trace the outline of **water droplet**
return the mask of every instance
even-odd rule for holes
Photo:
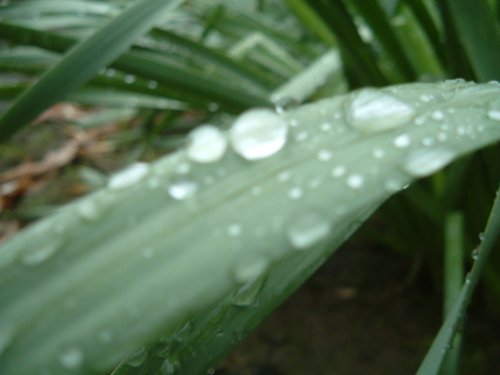
[[[320,129],[323,131],[327,132],[331,129],[332,125],[329,123],[324,123],[320,125]]]
[[[299,106],[299,103],[295,98],[291,97],[281,97],[281,98],[273,100],[275,104],[275,109],[278,114],[283,114],[287,111],[291,109],[295,108]]]
[[[319,150],[317,156],[320,161],[328,161],[332,159],[333,154],[331,151],[327,150]]]
[[[480,252],[479,248],[476,248],[472,251],[471,256],[474,261],[476,261],[479,257]]]
[[[294,187],[289,190],[288,195],[290,199],[296,200],[301,198],[303,194],[303,192],[302,188],[298,187]]]
[[[358,174],[351,174],[347,179],[347,184],[350,188],[354,189],[358,189],[362,187],[364,184],[364,178],[362,175]]]
[[[187,199],[191,197],[196,193],[198,189],[198,185],[194,182],[189,180],[179,180],[170,184],[168,187],[168,191],[170,195],[173,199],[180,200]]]
[[[236,153],[248,160],[257,160],[265,158],[275,154],[282,149],[285,144],[288,131],[288,125],[286,121],[277,114],[267,109],[253,109],[242,114],[235,122],[229,132],[231,144]]]
[[[490,109],[488,112],[488,117],[493,120],[500,121],[500,110],[498,109]]]
[[[189,173],[191,169],[191,167],[189,163],[185,162],[180,162],[182,163],[178,163],[175,168],[175,172],[178,174],[184,175]]]
[[[158,86],[158,82],[153,80],[149,80],[151,81],[148,81],[147,86],[149,89],[156,89]]]
[[[337,166],[333,168],[331,172],[332,176],[336,178],[342,177],[346,172],[346,168],[343,166]]]
[[[437,121],[442,121],[444,118],[445,117],[443,112],[440,110],[436,110],[432,112],[431,117],[433,119]]]
[[[400,191],[404,189],[406,185],[402,182],[396,179],[389,179],[385,182],[384,186],[385,190],[391,193],[394,193]]]
[[[131,353],[127,359],[127,365],[131,366],[132,367],[138,367],[142,365],[145,361],[147,357],[148,354],[145,346],[143,346]]]
[[[435,142],[433,138],[431,137],[425,137],[424,139],[423,137],[422,143],[424,146],[429,147],[433,145],[434,145]]]
[[[297,250],[304,250],[309,248],[323,240],[330,232],[330,225],[326,217],[322,214],[318,212],[312,211],[313,212],[303,213],[294,218],[288,229],[287,235],[292,247]]]
[[[187,154],[188,158],[196,162],[203,163],[211,163],[220,160],[224,155],[227,148],[227,139],[224,133],[214,126],[210,125],[202,125],[189,133],[188,138]]]
[[[288,171],[283,171],[278,174],[277,179],[280,182],[285,182],[289,180],[291,176],[291,173]]]
[[[29,247],[21,253],[21,260],[24,265],[29,266],[34,266],[43,263],[51,257],[58,251],[62,248],[63,242],[62,238],[54,237],[49,243],[40,245],[34,245],[33,247]]]
[[[241,225],[235,223],[230,225],[229,225],[227,229],[227,234],[231,237],[237,237],[242,233],[242,229]]]
[[[479,240],[482,241],[483,241],[485,237],[484,232],[480,232],[478,238],[479,236]]]
[[[83,362],[84,358],[84,354],[82,350],[76,346],[72,346],[61,353],[59,357],[60,364],[64,367],[68,369],[75,369],[79,367]]]
[[[300,131],[295,137],[296,141],[299,142],[300,142],[308,138],[309,135],[307,131]]]
[[[95,221],[101,216],[103,208],[102,204],[95,199],[91,198],[85,198],[77,207],[77,211],[84,221]]]
[[[411,142],[411,139],[409,135],[407,134],[402,134],[393,139],[393,143],[395,147],[400,148],[405,148],[409,146]]]
[[[124,76],[124,82],[128,84],[133,84],[131,83],[135,82],[136,78],[134,75],[128,74]]]
[[[419,149],[412,152],[408,157],[404,165],[404,169],[413,176],[418,177],[422,177],[430,175],[443,167],[452,161],[455,155],[453,152],[447,149],[438,148],[436,149]]]
[[[161,375],[175,375],[176,373],[176,369],[178,366],[177,364],[169,359],[165,359],[160,367],[159,371]]]
[[[269,265],[269,261],[266,257],[259,255],[255,255],[253,256],[249,256],[238,259],[235,266],[233,270],[233,274],[234,278],[237,283],[252,283],[262,275],[267,269]],[[245,287],[245,290],[240,290],[237,294],[241,294],[251,286],[247,284]]]
[[[132,185],[138,182],[148,173],[149,169],[149,165],[147,163],[139,162],[133,164],[130,166],[114,175],[109,179],[108,186],[111,189],[121,189]]]
[[[349,106],[346,114],[346,118],[354,128],[367,132],[376,132],[395,128],[403,125],[413,117],[415,111],[413,107],[406,103],[388,94],[372,89],[364,89],[356,94]]]

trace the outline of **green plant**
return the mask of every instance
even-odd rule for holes
[[[446,251],[469,246],[482,223],[469,220],[484,213],[461,204],[465,196],[479,196],[478,191],[494,192],[498,179],[498,148],[490,149],[433,174],[459,157],[500,140],[498,82],[475,84],[458,79],[441,82],[445,78],[465,77],[484,82],[498,78],[498,28],[495,21],[496,2],[378,1],[285,1],[296,17],[279,2],[259,2],[261,10],[251,11],[252,4],[229,1],[172,2],[143,0],[129,6],[127,1],[99,2],[67,1],[63,7],[57,1],[18,2],[0,9],[2,37],[14,46],[0,54],[0,69],[23,74],[20,79],[0,86],[0,98],[14,100],[0,118],[0,139],[5,140],[49,106],[67,96],[90,103],[106,102],[148,108],[165,119],[153,123],[153,136],[171,128],[170,121],[179,111],[218,108],[212,119],[221,129],[209,127],[189,133],[187,146],[150,164],[138,163],[110,178],[107,187],[68,205],[13,238],[0,249],[0,373],[31,374],[36,371],[84,373],[93,372],[187,374],[204,373],[301,284],[384,201],[416,179],[435,174],[407,191],[395,211],[389,204],[381,210],[405,232],[427,220],[437,225],[427,243],[440,244],[432,235],[462,227],[459,217],[467,217],[464,245],[449,244]],[[498,231],[498,208],[496,203],[477,262],[422,369],[421,374],[438,373],[459,318],[481,274]],[[401,242],[402,237],[379,238],[401,253],[422,255],[417,243]],[[470,14],[484,14],[485,29],[471,28]],[[475,172],[479,186],[461,190],[456,188]],[[251,110],[234,119],[231,115],[253,107],[276,106],[276,112],[269,109]],[[439,262],[429,256],[429,267],[438,275]],[[425,77],[436,82],[400,84]],[[463,267],[463,259],[454,260],[451,270]],[[37,14],[33,19],[24,19],[27,8]],[[450,285],[459,283],[460,275],[446,279]],[[414,219],[394,219],[411,212]],[[287,17],[279,26],[274,17]],[[188,23],[191,33],[182,33]],[[151,28],[163,16],[163,22]]]

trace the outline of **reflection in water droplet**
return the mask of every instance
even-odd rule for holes
[[[84,354],[82,350],[75,346],[74,346],[65,350],[60,354],[59,359],[60,364],[64,367],[68,369],[75,369],[79,367],[83,362],[84,358]]]
[[[198,189],[198,185],[194,182],[189,180],[181,180],[171,183],[168,187],[168,191],[171,197],[177,200],[183,200],[191,197],[195,194]]]
[[[445,117],[443,112],[439,110],[432,111],[431,118],[437,121],[442,121],[444,118]]]
[[[321,241],[330,233],[330,226],[329,222],[325,216],[319,212],[311,211],[313,212],[302,213],[294,218],[288,229],[287,236],[292,247],[297,250],[304,250],[309,248]]]
[[[278,152],[285,144],[288,131],[288,125],[284,119],[275,113],[267,109],[253,109],[242,114],[233,125],[229,133],[232,146],[236,153],[248,160],[257,160],[266,158]]]
[[[290,199],[296,200],[301,198],[303,194],[303,192],[301,188],[299,187],[294,187],[290,189],[288,195]]]
[[[419,149],[412,152],[408,157],[404,165],[404,169],[410,174],[415,177],[422,177],[430,175],[443,167],[452,161],[455,156],[454,152],[447,149],[438,148],[436,149]]]
[[[214,126],[210,125],[202,125],[189,133],[188,138],[187,154],[188,158],[196,162],[203,163],[211,163],[220,160],[223,156],[227,147],[227,139],[224,133]]]
[[[317,156],[320,161],[328,161],[332,159],[333,154],[331,151],[322,149],[324,150],[319,150]]]
[[[149,165],[147,163],[139,162],[133,164],[127,168],[121,171],[114,175],[109,179],[108,186],[111,189],[121,189],[132,185],[138,182],[148,173],[149,169]]]
[[[364,89],[356,94],[349,106],[346,113],[346,117],[350,124],[357,129],[366,132],[377,132],[398,127],[409,121],[413,116],[415,111],[413,107],[406,103],[388,94],[372,89]]]
[[[21,260],[24,265],[29,266],[34,266],[43,263],[51,257],[58,251],[62,248],[63,242],[62,238],[55,237],[48,243],[40,245],[36,244],[36,243],[30,247],[26,248],[21,254]]]

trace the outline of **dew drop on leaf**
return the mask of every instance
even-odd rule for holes
[[[411,139],[409,135],[407,134],[402,134],[393,139],[393,143],[395,147],[400,148],[405,148],[409,146],[411,142]]]
[[[25,249],[21,254],[21,260],[24,265],[29,266],[34,266],[43,263],[51,257],[58,251],[62,248],[63,242],[63,238],[53,238],[49,243]]]
[[[149,170],[149,165],[143,162],[139,162],[133,164],[127,168],[117,173],[111,177],[108,183],[108,187],[111,189],[120,189],[125,188],[139,182],[142,178],[146,176]]]
[[[198,189],[198,185],[194,182],[189,180],[179,180],[172,183],[168,186],[168,192],[173,199],[179,200],[183,200],[191,197],[195,194]]]
[[[82,350],[75,346],[71,346],[60,353],[59,357],[59,361],[61,365],[65,368],[70,369],[75,369],[81,366],[83,362],[84,358],[84,354]]]
[[[391,95],[372,89],[365,89],[358,92],[351,101],[346,112],[346,120],[356,129],[366,132],[378,132],[402,126],[414,116],[415,111],[412,106],[398,99]]]
[[[259,278],[267,269],[269,265],[269,262],[267,258],[261,255],[262,256],[245,257],[241,257],[241,259],[238,259],[233,269],[233,274],[234,278],[237,283],[245,283],[252,282]]]
[[[220,160],[223,156],[227,148],[227,139],[224,133],[216,127],[211,125],[202,125],[189,133],[188,138],[187,154],[188,158],[195,162],[202,163],[211,163]]]
[[[229,132],[230,141],[234,151],[247,160],[257,160],[266,158],[277,153],[285,145],[288,131],[288,124],[283,118],[271,110],[265,109],[253,109],[242,114],[235,122]]]
[[[364,184],[364,178],[362,175],[358,174],[353,174],[347,177],[347,184],[350,188],[355,189],[360,189]]]
[[[302,213],[295,217],[288,228],[287,235],[289,241],[292,247],[297,250],[306,250],[324,239],[330,232],[331,228],[328,219],[322,214],[311,210],[310,212]]]
[[[414,177],[425,177],[437,171],[452,161],[455,155],[452,151],[442,148],[437,148],[435,149],[419,149],[410,153],[404,165],[404,170]]]
[[[147,352],[146,347],[143,346],[133,352],[128,358],[126,364],[132,367],[138,367],[142,365],[145,361],[147,357],[148,353]]]

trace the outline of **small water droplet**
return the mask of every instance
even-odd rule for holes
[[[287,236],[292,247],[297,250],[305,250],[315,245],[325,238],[330,232],[330,224],[326,217],[322,214],[315,211],[302,213],[295,217],[288,228]]]
[[[186,162],[181,162],[176,165],[175,170],[176,173],[182,175],[188,174],[190,172],[191,168],[190,164]]]
[[[160,367],[159,371],[161,375],[175,375],[178,367],[179,367],[177,363],[169,359],[165,359],[162,363]]]
[[[59,361],[62,366],[68,369],[75,369],[81,366],[83,362],[84,358],[84,354],[82,350],[75,346],[71,346],[73,347],[68,348],[62,352],[59,357]]]
[[[362,187],[364,184],[364,178],[362,175],[358,174],[351,174],[347,179],[347,184],[350,188],[354,189],[358,189]]]
[[[294,187],[289,190],[288,195],[290,199],[296,200],[301,198],[303,194],[303,192],[302,188],[298,187]]]
[[[479,236],[479,240],[482,241],[483,241],[485,237],[484,232],[480,232],[478,238]]]
[[[147,86],[149,89],[153,89],[152,90],[157,88],[158,86],[158,82],[153,80],[149,80],[151,81],[148,81]]]
[[[221,159],[225,153],[227,148],[227,139],[224,133],[214,126],[210,125],[202,125],[189,133],[188,138],[187,154],[188,158],[196,162],[203,163],[209,163],[217,161]]]
[[[168,191],[170,195],[173,199],[179,200],[183,200],[187,199],[191,197],[196,193],[198,189],[198,185],[194,181],[186,180],[178,180],[168,186]]]
[[[248,160],[257,160],[266,158],[272,156],[282,149],[286,142],[288,130],[288,124],[281,116],[267,109],[253,109],[242,114],[235,122],[229,132],[230,140],[233,148],[239,155]]]
[[[278,174],[277,179],[280,182],[284,182],[288,181],[291,177],[291,173],[288,171],[283,171]]]
[[[287,111],[291,109],[295,108],[299,106],[299,103],[295,98],[291,97],[282,97],[274,101],[275,105],[275,109],[278,114],[283,114]]]
[[[346,172],[346,168],[343,166],[337,166],[333,168],[331,172],[332,176],[336,178],[342,177]]]
[[[431,117],[433,119],[437,121],[441,121],[443,120],[445,116],[444,113],[440,110],[436,110],[432,112]]]
[[[136,77],[134,75],[128,74],[124,76],[124,82],[127,84],[131,84],[136,81]]]
[[[320,129],[323,131],[327,132],[330,131],[331,127],[332,127],[331,123],[324,123],[320,125]]]
[[[332,159],[333,154],[331,151],[322,149],[324,150],[319,150],[317,156],[320,161],[328,161]]]
[[[493,120],[500,121],[500,110],[498,109],[490,109],[488,112],[488,117]]]
[[[63,243],[63,239],[59,237],[55,237],[48,243],[40,245],[35,244],[31,247],[26,248],[21,254],[21,260],[24,265],[29,266],[34,266],[42,263],[46,261],[62,248]]]
[[[480,252],[479,248],[476,248],[472,251],[471,256],[474,261],[476,261],[479,257]]]
[[[117,173],[110,178],[107,186],[111,189],[121,189],[132,185],[140,181],[144,177],[146,176],[149,170],[149,166],[147,163],[139,162],[133,164],[125,169]]]
[[[300,142],[308,138],[309,136],[308,132],[306,131],[300,131],[295,137],[296,141],[299,142]]]
[[[413,117],[415,111],[413,107],[391,95],[372,89],[364,89],[356,94],[350,103],[346,114],[346,118],[353,127],[364,132],[378,132],[398,127],[403,125]]]
[[[77,207],[77,211],[84,221],[94,221],[98,219],[101,215],[103,211],[103,207],[102,202],[98,202],[96,198],[85,198]]]
[[[131,366],[132,367],[138,367],[142,365],[145,361],[148,355],[148,353],[145,346],[143,346],[131,353],[127,359],[127,365]]]
[[[402,134],[394,138],[393,143],[395,147],[400,148],[405,148],[409,146],[411,142],[411,139],[409,135],[407,134]]]
[[[404,165],[404,169],[410,174],[415,177],[422,177],[430,175],[443,167],[452,161],[455,156],[454,152],[447,149],[438,148],[436,149],[419,149],[412,152],[408,157]]]
[[[242,233],[242,229],[241,225],[234,223],[230,225],[229,225],[227,229],[227,234],[231,237],[238,237]]]

